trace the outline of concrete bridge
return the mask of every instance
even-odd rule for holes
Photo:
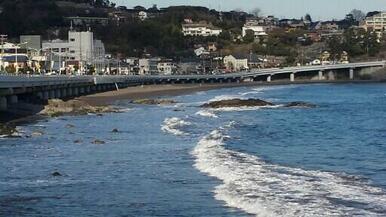
[[[354,80],[357,75],[370,74],[375,71],[386,66],[386,61],[378,61],[376,62],[368,62],[344,64],[326,65],[297,67],[258,69],[245,72],[211,75],[166,75],[132,76],[28,76],[24,75],[18,76],[4,74],[0,74],[0,111],[7,110],[8,106],[19,102],[17,101],[30,102],[40,100],[46,100],[56,98],[71,98],[92,93],[113,90],[130,86],[149,84],[167,84],[222,83],[259,81],[264,82],[270,82],[287,79],[293,82],[299,79],[325,80],[346,79]]]

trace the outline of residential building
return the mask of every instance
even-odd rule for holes
[[[148,15],[146,11],[142,11],[138,12],[138,18],[142,21],[146,20],[148,17]]]
[[[157,66],[158,70],[159,73],[165,75],[171,75],[176,73],[177,69],[177,67],[175,63],[170,59],[164,59],[160,61],[159,61]]]
[[[247,19],[247,20],[243,27],[242,28],[242,37],[246,36],[248,30],[249,31],[253,31],[254,35],[256,38],[260,36],[265,36],[267,35],[266,31],[266,27],[260,23],[258,19]]]
[[[4,69],[11,66],[16,68],[17,67],[21,68],[27,65],[29,59],[27,54],[27,50],[23,48],[18,45],[12,43],[4,42],[0,47],[1,51],[0,56],[0,69]]]
[[[367,31],[374,31],[378,33],[382,33],[386,31],[386,12],[380,12],[375,14],[374,14],[371,16],[365,17],[367,18],[363,21],[362,22],[360,26],[366,30]]]
[[[158,74],[158,64],[160,60],[160,58],[141,58],[143,59],[139,59],[139,74],[142,75],[147,75]]]
[[[182,31],[185,37],[186,36],[201,36],[205,37],[212,36],[217,36],[221,34],[222,31],[223,30],[214,26],[210,23],[209,24],[205,21],[202,21],[198,23],[188,23],[182,24]]]
[[[238,71],[248,69],[248,58],[237,56],[239,55],[227,55],[229,56],[225,56],[223,60],[224,65],[227,71]]]

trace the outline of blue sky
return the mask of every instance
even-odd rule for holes
[[[124,5],[130,7],[141,5],[147,7],[157,4],[160,7],[165,7],[171,5],[195,5],[204,6],[220,10],[227,10],[241,9],[248,12],[257,7],[261,9],[264,15],[274,15],[280,18],[299,18],[307,13],[311,14],[314,20],[324,19],[332,19],[334,18],[339,19],[344,18],[345,15],[353,9],[359,9],[365,12],[377,10],[386,11],[386,0],[111,0],[119,5]]]

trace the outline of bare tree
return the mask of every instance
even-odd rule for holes
[[[356,21],[360,21],[364,20],[366,16],[364,12],[360,10],[356,9],[354,9],[349,13],[353,15],[353,17]]]
[[[250,13],[256,17],[259,17],[261,14],[261,9],[259,8],[254,8]]]

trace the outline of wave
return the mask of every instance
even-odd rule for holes
[[[171,118],[166,118],[164,121],[162,127],[161,125],[161,129],[163,132],[170,133],[177,136],[190,135],[187,133],[182,131],[181,128],[188,126],[192,125],[191,124],[190,122],[182,120],[182,119],[175,117]]]
[[[250,111],[262,109],[271,109],[280,108],[284,106],[282,105],[275,105],[271,106],[250,106],[232,107],[227,107],[212,109],[214,111],[230,112],[237,111]]]
[[[192,153],[196,157],[195,167],[202,172],[219,179],[224,183],[215,188],[215,198],[224,202],[230,207],[238,208],[256,216],[351,216],[355,215],[364,216],[382,216],[386,211],[386,192],[379,188],[372,186],[356,177],[321,171],[313,171],[268,164],[255,156],[226,149],[224,145],[226,140],[231,138],[224,134],[226,127],[214,131],[200,140]]]
[[[243,98],[239,95],[218,95],[220,96],[216,96],[208,101],[208,102],[219,101],[225,100],[238,99]]]
[[[199,115],[205,117],[218,118],[218,117],[213,111],[207,110],[201,110],[195,113],[197,114],[195,115]]]

